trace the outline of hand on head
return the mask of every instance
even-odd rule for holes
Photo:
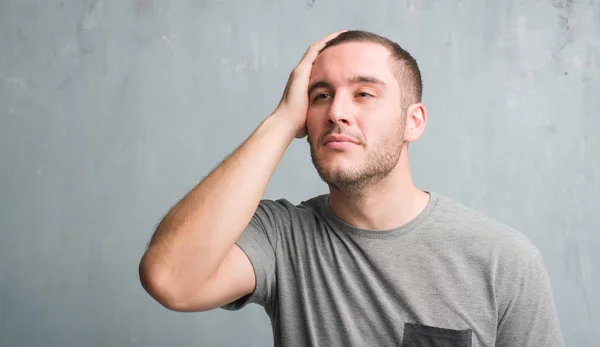
[[[311,44],[300,61],[291,73],[287,83],[280,102],[273,114],[289,119],[297,129],[297,138],[301,138],[307,135],[306,126],[306,116],[309,102],[307,93],[313,64],[320,51],[323,49],[328,42],[347,30],[342,30],[328,35],[318,41]]]

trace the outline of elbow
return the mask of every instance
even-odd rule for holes
[[[168,309],[175,311],[180,311],[182,304],[176,292],[176,287],[169,274],[168,270],[160,267],[160,266],[153,263],[147,253],[146,253],[140,262],[138,271],[141,284],[145,291],[157,302]]]
[[[200,294],[200,292],[190,293],[184,293],[183,286],[174,279],[169,269],[154,264],[149,260],[146,254],[139,264],[139,275],[142,286],[149,295],[156,301],[164,307],[170,310],[180,312],[197,312],[209,310],[211,307],[197,302],[192,304],[191,298]]]

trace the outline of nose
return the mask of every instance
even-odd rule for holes
[[[349,115],[347,107],[349,106],[349,102],[347,101],[342,93],[336,93],[331,102],[329,107],[327,121],[329,125],[342,125],[342,124],[347,126],[351,124],[351,119]]]

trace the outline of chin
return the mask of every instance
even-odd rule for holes
[[[324,163],[322,162],[315,166],[320,175],[322,179],[329,183],[329,181],[336,181],[340,179],[344,179],[350,173],[355,171],[355,166],[346,164],[338,163],[329,161]]]
[[[318,165],[322,170],[334,173],[337,172],[342,172],[348,170],[354,166],[348,159],[340,155],[332,155],[326,154],[328,155],[318,156],[317,161]]]
[[[344,173],[353,171],[358,164],[354,162],[348,152],[325,150],[320,149],[316,151],[311,151],[311,157],[313,164],[321,176],[330,177],[336,177],[344,174]]]

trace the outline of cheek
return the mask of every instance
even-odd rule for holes
[[[309,109],[307,113],[306,123],[308,134],[308,139],[312,144],[313,139],[317,139],[320,135],[323,129],[323,123],[321,113],[315,110]]]
[[[377,116],[369,117],[369,119],[356,119],[357,126],[368,147],[372,147],[376,148],[386,143],[395,136],[399,136],[398,131],[398,125],[393,117],[384,114],[380,114]]]

